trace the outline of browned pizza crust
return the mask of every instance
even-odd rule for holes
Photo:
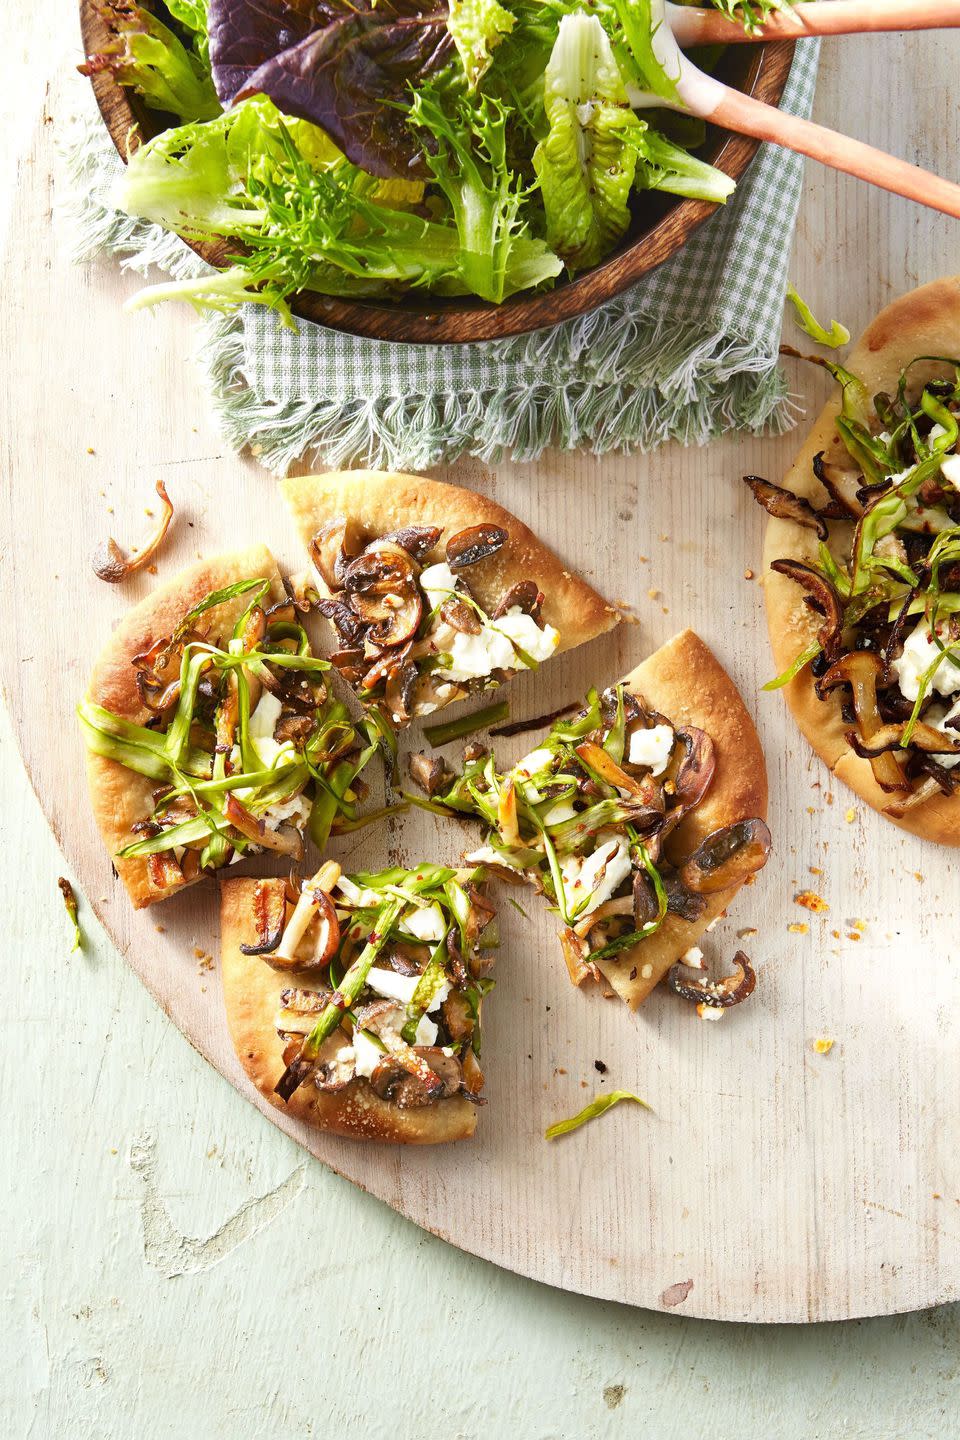
[[[674,637],[625,677],[625,686],[677,726],[692,725],[709,732],[716,750],[716,773],[704,800],[682,820],[667,845],[668,859],[684,859],[714,830],[747,818],[766,818],[768,791],[765,762],[758,735],[737,688],[711,651],[695,633],[687,629]],[[711,922],[728,907],[739,886],[710,896],[702,917],[694,923],[669,914],[657,932],[631,949],[601,962],[599,967],[613,988],[632,1009],[638,1006],[684,952],[697,942]]]
[[[960,356],[960,277],[951,277],[928,284],[897,299],[870,324],[843,365],[864,380],[868,394],[895,390],[902,368],[919,355]],[[768,622],[776,672],[781,674],[816,637],[819,621],[803,603],[801,587],[768,568],[775,559],[791,557],[809,564],[817,562],[818,541],[815,532],[784,519],[770,518],[764,540],[764,583]],[[892,798],[877,785],[869,761],[856,756],[844,739],[845,725],[841,716],[842,691],[821,702],[816,696],[809,668],[784,688],[785,698],[803,734],[834,774],[881,814]],[[813,458],[820,450],[837,463],[849,462],[834,423],[841,404],[835,396],[823,410],[783,485],[819,505],[828,498],[813,474]],[[924,838],[951,845],[960,845],[960,797],[938,796],[916,808],[894,823]],[[913,371],[918,381],[938,372],[935,365]],[[843,528],[833,525],[831,533],[843,538]]]
[[[476,1106],[460,1095],[425,1107],[405,1110],[377,1096],[366,1082],[358,1079],[337,1092],[321,1092],[307,1079],[285,1104],[273,1091],[283,1071],[282,1044],[274,1024],[282,989],[293,986],[311,987],[313,981],[309,972],[276,971],[260,957],[243,955],[240,943],[256,943],[257,930],[252,901],[258,881],[254,878],[230,877],[221,879],[221,965],[226,1012],[234,1046],[246,1072],[262,1096],[273,1106],[317,1128],[360,1139],[425,1144],[470,1138],[476,1126]]]
[[[95,665],[86,697],[123,718],[144,725],[151,714],[140,701],[132,658],[171,633],[185,613],[209,593],[246,578],[264,578],[272,581],[274,599],[284,593],[275,561],[266,546],[255,546],[248,550],[200,561],[151,592],[120,621]],[[146,858],[118,859],[115,853],[133,840],[132,826],[152,814],[152,796],[158,782],[127,769],[117,761],[87,751],[86,760],[89,791],[94,815],[117,871],[137,909],[178,892],[184,885],[157,888],[151,881]],[[220,636],[227,635],[249,603],[249,596],[241,596],[210,613]]]
[[[369,540],[414,523],[440,526],[444,532],[437,548],[426,558],[427,565],[443,559],[445,540],[461,529],[483,523],[497,524],[507,531],[510,540],[498,553],[469,571],[469,585],[477,600],[489,613],[512,585],[524,579],[535,579],[544,595],[542,618],[560,633],[559,651],[570,649],[611,630],[622,617],[595,590],[570,570],[515,516],[484,496],[457,486],[410,475],[365,470],[286,479],[280,484],[306,547],[323,524],[338,516],[348,517]]]

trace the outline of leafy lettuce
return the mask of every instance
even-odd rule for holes
[[[221,108],[203,58],[182,42],[178,35],[142,5],[121,0],[102,0],[97,9],[111,33],[111,39],[100,52],[88,56],[79,72],[89,76],[109,70],[120,84],[136,89],[150,108],[169,113],[184,121],[209,119],[219,114]],[[199,5],[178,0],[169,9],[175,19],[199,9]]]

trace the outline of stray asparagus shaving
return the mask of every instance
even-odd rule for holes
[[[793,285],[788,283],[786,291],[786,299],[792,305],[795,312],[795,323],[816,343],[832,349],[838,349],[848,344],[850,340],[850,331],[841,323],[836,320],[832,320],[829,330],[816,320],[809,306],[801,297]]]
[[[145,545],[133,549],[128,555],[111,536],[96,549],[93,559],[93,567],[97,577],[111,584],[120,583],[129,575],[147,564],[157,552],[167,532],[174,513],[174,508],[169,498],[163,480],[157,480],[156,491],[163,505],[163,510],[157,530]]]
[[[68,916],[73,927],[74,941],[70,951],[72,952],[82,949],[82,936],[78,916],[78,907],[76,895],[71,884],[66,878],[61,876],[58,880],[58,884]]]
[[[603,1114],[622,1101],[633,1101],[648,1110],[652,1109],[644,1099],[635,1093],[624,1090],[617,1090],[598,1096],[574,1116],[555,1123],[545,1130],[545,1138],[552,1140],[569,1133]]]
[[[436,748],[470,735],[506,719],[509,714],[509,703],[504,700],[473,713],[445,723],[424,728],[424,735],[431,745]]]

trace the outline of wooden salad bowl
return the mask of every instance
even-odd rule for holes
[[[613,298],[678,252],[697,229],[715,212],[715,204],[651,192],[636,200],[632,222],[619,247],[601,264],[542,293],[519,294],[497,306],[474,298],[448,299],[418,297],[388,302],[342,299],[305,291],[290,301],[293,313],[328,327],[370,339],[414,343],[460,343],[492,340],[545,328],[587,313]],[[792,64],[795,42],[730,46],[715,71],[721,81],[767,104],[779,105]],[[121,158],[164,128],[134,92],[122,86],[106,71],[90,77],[94,93],[105,124]],[[760,147],[757,140],[708,127],[707,141],[697,154],[739,183]],[[101,49],[110,36],[93,0],[80,0],[80,23],[85,54]],[[191,247],[213,266],[223,266],[236,242],[193,243]]]

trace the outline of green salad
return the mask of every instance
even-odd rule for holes
[[[287,300],[304,289],[342,297],[396,296],[418,290],[441,296],[474,295],[495,303],[595,265],[611,253],[626,232],[639,195],[652,189],[722,204],[734,182],[692,153],[704,140],[703,124],[683,112],[674,81],[656,59],[652,38],[662,12],[655,0],[233,0],[169,0],[146,7],[130,0],[99,0],[112,39],[81,68],[89,75],[107,70],[136,91],[167,127],[132,154],[117,198],[121,208],[195,241],[232,240],[227,266],[213,275],[148,287],[135,304],[180,297],[201,308],[224,310],[251,299],[287,314]],[[781,0],[754,0],[741,11],[725,0],[717,7],[754,27]]]

